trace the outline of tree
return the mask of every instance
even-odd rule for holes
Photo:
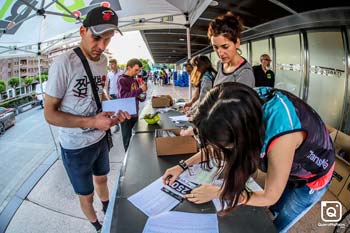
[[[42,82],[49,80],[48,79],[48,74],[46,73],[42,73],[41,76]],[[35,80],[39,82],[40,81],[39,74],[35,75]]]
[[[141,58],[139,60],[141,61],[143,70],[148,70],[149,72],[150,68],[150,67],[148,63],[149,61],[149,59],[145,59]]]
[[[19,86],[19,78],[17,77],[11,77],[8,82],[8,86],[9,85],[13,88],[15,88]]]
[[[5,81],[1,80],[0,81],[0,93],[7,91],[6,90],[6,85]]]
[[[27,86],[32,84],[34,80],[32,77],[26,77],[24,80],[25,85],[27,85]]]
[[[48,74],[44,74],[46,73],[42,74],[42,80],[43,82],[48,80]]]
[[[124,70],[126,69],[126,64],[118,64],[119,69]]]

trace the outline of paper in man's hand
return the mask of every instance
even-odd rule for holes
[[[137,114],[136,109],[136,99],[133,97],[129,98],[126,98],[118,99],[103,101],[102,102],[102,110],[105,112],[116,112],[116,113],[121,110],[122,111],[127,112],[131,115],[135,115]]]

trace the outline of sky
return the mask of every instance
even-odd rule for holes
[[[152,58],[141,35],[139,31],[134,31],[130,32],[123,32],[123,36],[122,36],[118,33],[113,37],[108,47],[108,49],[112,54],[113,58],[117,59],[118,63],[121,64],[126,64],[129,59],[134,58],[142,58],[151,60],[153,62]]]

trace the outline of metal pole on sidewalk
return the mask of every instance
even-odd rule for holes
[[[187,51],[188,59],[191,59],[191,49],[190,32],[190,25],[188,13],[185,13],[186,19],[186,26],[185,24],[186,28],[187,42]],[[192,90],[191,85],[190,74],[188,74],[189,76],[188,84],[189,86],[189,90],[188,92],[189,98],[190,101],[192,97]]]
[[[20,68],[21,70],[20,63],[20,57],[18,57],[18,74],[19,88],[19,96],[21,96],[21,71]],[[16,94],[16,86],[15,88],[15,96]]]
[[[44,105],[44,91],[42,83],[41,70],[41,57],[40,52],[38,53],[38,69],[39,79],[41,90],[42,100]],[[52,128],[50,124],[48,124],[50,132],[55,148],[56,151],[58,151],[58,148],[56,143],[55,138],[53,134]],[[40,51],[40,43],[38,46]]]

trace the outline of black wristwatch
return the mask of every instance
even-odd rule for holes
[[[187,170],[188,168],[188,167],[184,160],[180,160],[178,164],[183,170]]]
[[[193,132],[195,136],[198,136],[198,129],[197,128],[193,128]]]

